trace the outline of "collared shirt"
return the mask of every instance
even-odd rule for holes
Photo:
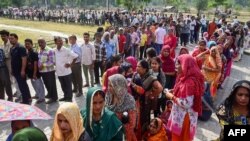
[[[71,51],[72,51],[78,55],[77,59],[75,63],[77,63],[81,62],[82,54],[81,47],[78,46],[78,44],[75,44],[71,46]]]
[[[93,63],[96,59],[96,54],[95,47],[91,44],[90,43],[86,44],[84,42],[84,45],[83,43],[81,47],[82,51],[82,64],[85,65],[89,65],[93,64]]]
[[[94,42],[95,49],[96,53],[96,61],[102,62],[100,61],[106,61],[106,48],[105,48],[103,43],[102,42],[100,43]]]
[[[11,64],[12,72],[14,76],[17,75],[19,75],[21,73],[22,65],[22,59],[23,57],[27,57],[27,53],[25,48],[21,45],[18,43],[16,46],[11,48]]]
[[[42,72],[41,73],[54,71],[55,69],[55,55],[54,51],[49,47],[47,46],[43,49],[45,50],[39,50],[38,55],[39,61],[38,59],[38,63],[39,69],[42,65],[42,69],[38,71]]]
[[[78,56],[77,54],[67,48],[63,46],[62,46],[59,51],[56,47],[54,50],[55,52],[55,56],[56,72],[58,76],[65,76],[71,74],[72,72],[70,67],[66,68],[65,65],[66,64],[71,64],[73,60],[77,58]]]
[[[165,34],[166,36],[166,30],[161,27],[158,27],[155,32],[156,39],[156,43],[159,44],[163,44],[164,40],[163,42],[164,38]]]
[[[10,50],[12,46],[9,40],[8,41],[5,45],[4,42],[1,47],[3,50],[5,54],[5,58],[8,59],[10,58]]]
[[[114,44],[113,44],[109,41],[110,42],[104,41],[104,45],[106,49],[107,54],[106,55],[107,60],[108,59],[113,55],[115,54],[115,48]]]
[[[1,47],[0,49],[0,68],[5,67],[6,66],[5,59],[5,54],[3,49]]]

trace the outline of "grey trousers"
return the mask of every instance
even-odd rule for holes
[[[58,76],[59,81],[61,85],[62,91],[63,89],[64,97],[64,98],[68,100],[72,100],[72,82],[71,78],[72,78],[71,74],[64,76]]]
[[[38,96],[38,99],[41,100],[45,99],[45,91],[43,82],[41,78],[35,80],[31,79],[31,83],[36,93],[36,96]]]
[[[94,68],[91,67],[91,65],[84,65],[83,63],[83,70],[86,81],[86,84],[89,85],[89,79],[88,72],[89,72],[91,79],[91,86],[94,86]]]
[[[4,99],[5,97],[5,91],[8,97],[8,100],[13,100],[12,94],[13,96],[11,85],[9,73],[7,67],[3,67],[1,68],[0,69],[0,99]]]
[[[81,63],[77,63],[73,64],[71,68],[72,72],[72,78],[73,88],[74,90],[78,90],[79,93],[82,93],[82,88],[83,84],[81,67]]]

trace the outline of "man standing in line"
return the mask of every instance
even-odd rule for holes
[[[59,100],[59,101],[63,101],[72,102],[72,78],[71,74],[72,74],[71,68],[72,64],[74,64],[75,63],[78,56],[78,55],[73,52],[67,48],[63,46],[63,41],[61,37],[56,37],[54,40],[56,45],[55,52],[56,72],[64,94],[64,97],[60,99]]]
[[[8,96],[8,100],[7,98],[8,101],[13,101],[12,91],[11,86],[10,78],[9,74],[8,69],[5,62],[5,56],[4,51],[1,47],[0,50],[0,99],[5,99],[5,91]]]
[[[89,41],[90,36],[89,33],[85,33],[83,34],[85,43],[81,46],[82,52],[82,58],[83,70],[86,81],[86,85],[85,83],[84,87],[89,87],[89,79],[88,72],[89,72],[91,79],[91,87],[95,86],[94,85],[94,63],[96,59],[96,55],[95,48]]]
[[[45,97],[50,99],[45,103],[49,104],[57,101],[58,97],[56,84],[55,71],[55,54],[53,50],[47,46],[46,47],[46,43],[44,39],[39,39],[38,42],[40,49],[38,53],[38,59],[39,57],[38,63],[39,71],[41,74],[43,81],[48,93]]]
[[[11,33],[9,37],[10,42],[13,46],[11,50],[11,63],[12,73],[15,78],[17,81],[19,87],[22,94],[22,103],[26,104],[30,104],[31,97],[28,85],[26,81],[26,72],[25,72],[27,61],[27,55],[26,50],[23,46],[18,43],[18,37],[15,33]]]
[[[12,47],[12,46],[9,40],[9,32],[5,30],[1,30],[3,31],[0,31],[1,38],[3,42],[3,45],[0,47],[4,50],[5,56],[5,62],[7,66],[10,78],[11,84],[12,84],[12,88],[14,87],[16,90],[17,91],[13,94],[18,98],[14,101],[18,102],[21,101],[21,93],[17,83],[14,77],[11,73],[11,58],[10,51]]]
[[[160,23],[158,28],[156,29],[155,34],[156,39],[155,43],[156,43],[155,47],[157,54],[158,55],[159,55],[163,45],[164,36],[166,35],[166,30],[162,28],[162,23]]]
[[[77,43],[76,44],[77,38],[75,35],[71,35],[69,38],[69,41],[71,45],[71,51],[72,51],[78,55],[78,56],[75,63],[71,65],[72,75],[73,91],[74,93],[78,93],[76,95],[76,97],[81,97],[79,96],[83,95],[82,87],[83,85],[82,79],[81,62],[82,54],[81,47],[79,47]]]

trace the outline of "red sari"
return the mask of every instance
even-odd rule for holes
[[[170,35],[166,35],[164,38],[164,45],[169,45],[171,49],[170,52],[170,56],[173,58],[175,58],[175,50],[177,43],[177,37],[175,35],[171,34]]]

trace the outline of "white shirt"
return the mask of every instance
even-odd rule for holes
[[[158,27],[155,32],[156,39],[156,43],[159,44],[163,44],[164,42],[164,37],[166,34],[166,30],[161,27]]]
[[[78,57],[78,55],[74,53],[74,52],[63,46],[59,51],[56,47],[54,50],[55,52],[56,68],[56,72],[58,76],[65,76],[71,74],[72,72],[70,67],[68,68],[65,67],[65,64],[69,64],[72,63],[73,60]]]
[[[96,59],[96,54],[94,45],[90,44],[91,43],[85,44],[86,43],[82,44],[81,48],[82,50],[82,64],[85,65],[89,65],[93,64],[93,63]]]
[[[194,30],[194,29],[196,25],[196,20],[192,20],[190,24],[190,30]]]
[[[202,25],[206,25],[206,18],[202,18],[201,21]]]

